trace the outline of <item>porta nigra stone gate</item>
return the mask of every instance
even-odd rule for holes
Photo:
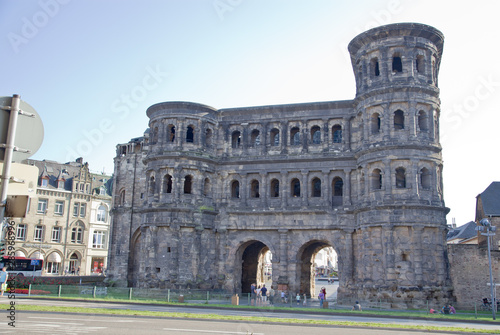
[[[190,102],[164,102],[148,107],[149,127],[145,134],[117,147],[115,162],[114,205],[109,264],[109,273],[112,279],[133,287],[220,289],[235,293],[249,292],[251,283],[263,283],[263,254],[272,251],[272,284],[275,289],[314,295],[314,255],[328,245],[338,253],[339,280],[338,303],[350,303],[354,300],[391,302],[394,306],[421,306],[427,300],[437,303],[447,302],[452,293],[445,242],[447,209],[443,200],[442,163],[439,129],[440,108],[438,74],[443,48],[443,34],[433,27],[414,23],[401,23],[374,28],[355,37],[348,46],[356,81],[356,96],[353,100],[221,109]]]

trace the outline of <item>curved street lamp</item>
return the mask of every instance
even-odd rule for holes
[[[479,221],[480,225],[476,229],[481,232],[481,235],[486,236],[487,240],[488,257],[489,265],[490,287],[491,291],[492,311],[493,320],[496,320],[495,312],[496,308],[496,302],[494,290],[492,271],[491,255],[490,248],[490,236],[495,236],[496,227],[492,226],[490,221],[487,217]]]

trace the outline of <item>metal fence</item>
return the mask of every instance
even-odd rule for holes
[[[252,300],[249,293],[245,293],[236,295],[232,293],[221,291],[167,289],[110,287],[79,285],[30,285],[28,289],[18,293],[24,293],[30,296],[63,297],[68,298],[95,298],[142,301],[173,302],[207,304],[270,306],[280,307],[303,308],[351,309],[355,302],[345,301],[338,301],[329,297],[325,302],[325,306],[320,306],[320,301],[315,297],[306,296],[305,304],[303,294],[298,301],[296,294],[287,293],[283,298],[280,291],[275,291],[274,296],[270,297],[265,301],[258,299]],[[363,310],[399,310],[406,311],[410,310],[418,312],[427,313],[432,309],[440,312],[442,307],[431,301],[420,302],[416,301],[405,305],[393,303],[389,300],[380,299],[371,301],[360,301]],[[457,313],[467,313],[485,314],[489,312],[483,309],[480,302],[470,306],[455,306]]]

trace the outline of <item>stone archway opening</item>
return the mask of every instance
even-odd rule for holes
[[[336,290],[338,283],[338,259],[336,251],[329,243],[322,241],[311,241],[303,247],[302,251],[299,255],[300,259],[299,275],[300,281],[299,289],[301,294],[305,294],[312,297],[317,297],[320,288],[324,286],[327,291],[327,297],[334,292],[331,290]],[[331,285],[335,280],[337,284],[333,288]]]
[[[254,282],[258,287],[264,284],[270,288],[272,284],[272,264],[271,266],[272,255],[269,248],[263,243],[259,241],[250,241],[242,248],[241,265],[242,263],[241,282],[241,293],[250,293],[250,287]]]

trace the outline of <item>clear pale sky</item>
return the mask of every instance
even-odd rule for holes
[[[66,162],[82,156],[94,171],[112,173],[116,145],[142,135],[149,124],[145,112],[150,105],[165,101],[192,101],[219,108],[353,99],[355,94],[354,78],[346,46],[357,34],[375,26],[400,22],[417,22],[434,26],[446,35],[439,77],[441,96],[441,142],[443,147],[445,203],[451,210],[448,223],[455,217],[458,226],[475,219],[475,197],[493,181],[499,181],[500,107],[500,82],[499,3],[494,1],[360,0],[354,1],[306,0],[85,0],[0,0],[0,56],[1,64],[0,97],[18,94],[40,114],[46,135],[41,148],[32,158]]]

